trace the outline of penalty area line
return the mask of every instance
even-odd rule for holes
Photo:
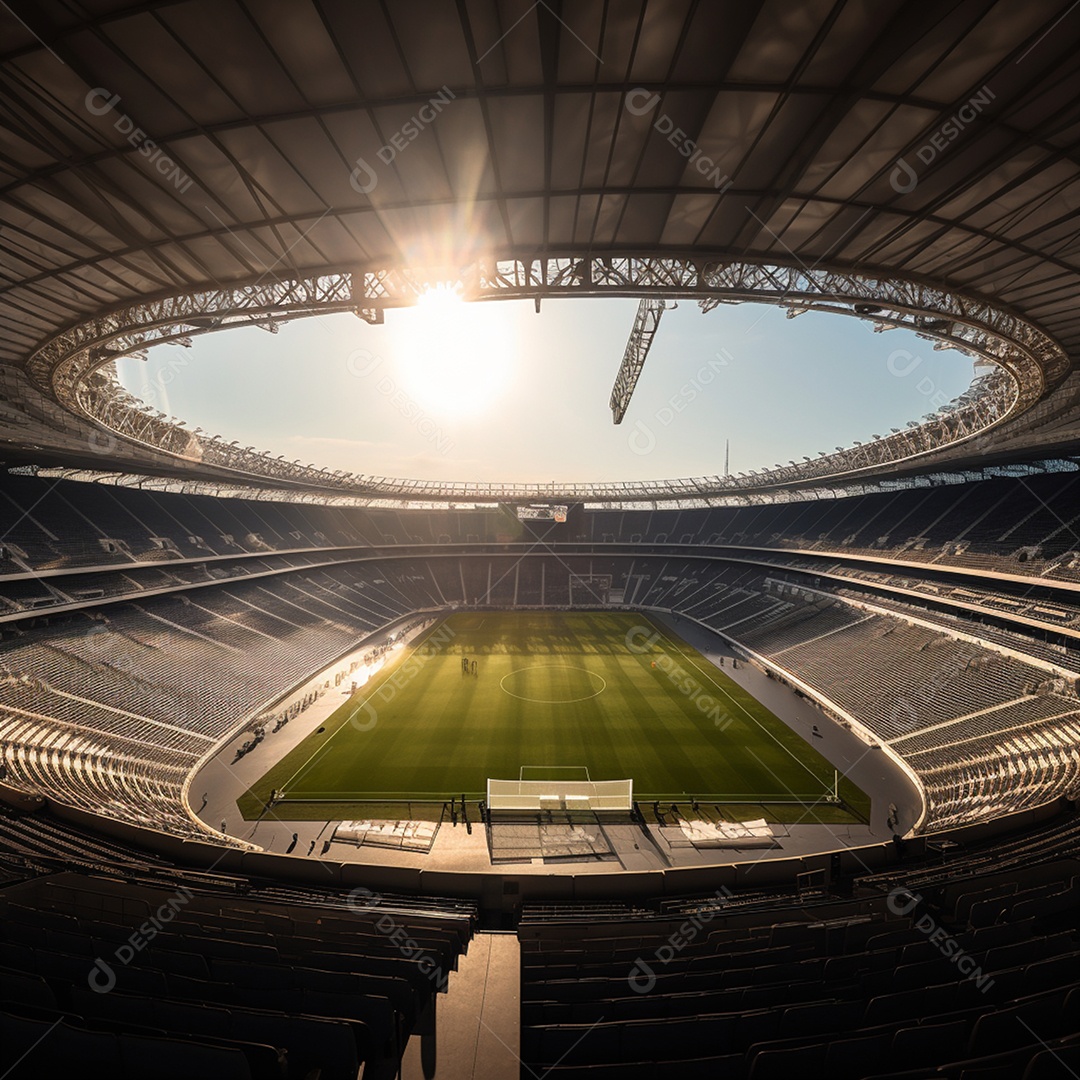
[[[812,771],[807,764],[798,757],[787,747],[752,714],[706,671],[700,667],[696,661],[681,650],[665,631],[656,625],[648,614],[642,613],[645,619],[661,637],[671,645],[675,651],[735,707],[739,709],[786,753],[817,781],[823,779]]]
[[[330,733],[321,747],[316,748],[309,757],[287,781],[283,787],[276,789],[287,792],[290,786],[314,763],[316,758],[328,750],[334,738],[348,725],[351,718],[359,710],[365,707],[378,691],[382,689],[385,682],[385,676],[389,675],[391,669],[381,669],[377,675],[383,676],[358,705],[353,708],[345,719]],[[395,668],[406,662],[416,651],[446,620],[437,621],[423,636],[412,643]],[[310,739],[314,732],[305,737]]]

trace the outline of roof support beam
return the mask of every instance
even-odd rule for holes
[[[611,394],[610,401],[614,425],[622,422],[666,306],[665,299],[654,297],[640,299],[636,317]]]

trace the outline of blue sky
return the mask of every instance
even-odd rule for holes
[[[953,350],[934,352],[931,343],[901,329],[875,335],[866,320],[809,312],[789,321],[783,310],[767,305],[722,306],[705,315],[689,300],[666,312],[624,422],[613,426],[608,401],[638,303],[633,300],[546,300],[539,316],[528,300],[463,304],[437,297],[421,308],[388,310],[384,326],[372,327],[347,313],[285,323],[276,335],[252,327],[197,336],[193,349],[159,345],[146,361],[122,360],[120,379],[133,393],[190,425],[302,462],[374,475],[469,481],[606,481],[708,475],[723,471],[725,438],[731,441],[731,472],[748,471],[872,438],[926,414],[964,390],[972,379],[972,359]]]

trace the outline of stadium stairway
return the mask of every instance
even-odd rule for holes
[[[513,932],[479,932],[473,938],[467,954],[461,957],[458,968],[449,975],[447,995],[439,1001],[433,1041],[411,1039],[402,1062],[401,1080],[424,1080],[433,1076],[440,1080],[517,1080],[523,1073],[519,1058],[520,1028],[520,946]],[[434,1052],[424,1057],[429,1044]]]

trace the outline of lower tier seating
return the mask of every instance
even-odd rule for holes
[[[183,884],[170,888],[57,873],[0,889],[0,1062],[12,1080],[41,1076],[142,1077],[189,1080],[193,1077],[355,1080],[362,1065],[364,1078],[394,1078],[406,1043],[413,1031],[430,1029],[437,996],[471,938],[475,918],[465,904],[415,911],[389,899],[365,897],[364,906],[308,896],[305,903],[248,900]]]
[[[920,895],[899,887],[869,905],[862,900],[728,918],[722,906],[709,914],[668,920],[593,923],[583,911],[572,921],[531,921],[518,931],[522,947],[522,1059],[531,1074],[587,1080],[606,1077],[786,1080],[793,1076],[821,1076],[842,1080],[1018,1077],[1027,1080],[1070,1076],[1080,1062],[1080,861],[1073,859],[1031,868],[1023,874],[963,879]]]

